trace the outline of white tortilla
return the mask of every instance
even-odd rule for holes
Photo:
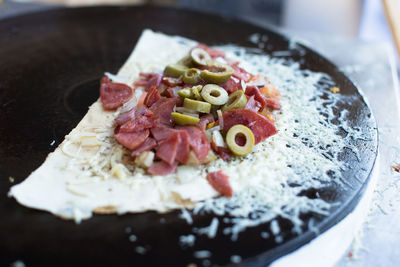
[[[94,135],[94,130],[104,131],[103,136],[112,136],[113,122],[118,112],[105,111],[102,107],[101,101],[97,100],[90,108],[85,116],[54,152],[49,154],[44,163],[23,182],[11,188],[9,195],[14,197],[22,205],[37,209],[48,211],[64,218],[73,218],[78,221],[91,217],[93,211],[100,213],[112,213],[140,212],[150,210],[164,212],[174,208],[189,207],[196,201],[216,196],[217,192],[209,185],[205,179],[196,179],[189,183],[181,183],[172,175],[166,177],[156,176],[144,176],[140,173],[123,179],[114,176],[106,177],[88,177],[78,160],[64,153],[63,151],[76,150],[80,142],[71,145],[70,141],[80,137]],[[173,63],[183,57],[196,42],[184,39],[169,37],[145,29],[133,52],[116,76],[112,78],[116,81],[131,85],[139,76],[139,72],[148,72],[161,71],[166,64]],[[99,147],[80,147],[79,156],[85,155],[90,159]],[[121,146],[110,138],[112,146],[120,149]],[[141,93],[139,89],[135,94],[137,98]],[[88,137],[85,141],[91,141],[93,137]],[[125,169],[120,165],[123,174]]]

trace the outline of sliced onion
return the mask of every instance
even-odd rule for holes
[[[119,109],[119,113],[123,113],[130,110],[134,107],[136,106],[138,101],[137,102],[136,94],[134,94],[131,99],[127,102]],[[140,96],[139,97],[140,99]]]
[[[217,110],[219,124],[222,130],[224,128],[224,124],[223,119],[222,112],[221,110]]]
[[[198,114],[198,112],[194,110],[188,109],[184,107],[177,107],[174,109],[178,112],[183,113]]]

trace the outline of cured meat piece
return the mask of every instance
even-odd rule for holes
[[[229,160],[233,155],[231,151],[227,148],[225,147],[217,146],[213,141],[211,144],[212,149],[225,161]]]
[[[151,117],[141,116],[122,124],[120,128],[119,132],[135,132],[154,127],[157,125],[158,118],[155,116]]]
[[[254,95],[253,95],[249,97],[247,103],[245,107],[245,109],[251,110],[255,112],[258,112],[260,110],[261,106],[261,104],[259,102],[254,99]]]
[[[200,163],[203,162],[207,155],[210,149],[210,144],[206,136],[203,131],[199,128],[195,126],[180,126],[176,128],[180,130],[184,130],[188,133],[189,137],[189,144],[195,153]]]
[[[157,89],[156,90],[156,86],[152,86],[148,92],[145,99],[144,98],[144,102],[143,102],[146,107],[150,107],[161,98],[161,97]]]
[[[257,101],[261,104],[259,111],[263,110],[266,105],[266,101],[264,96],[262,95],[257,86],[253,86],[253,85],[251,86],[247,86],[245,92],[246,95],[249,96],[254,96],[254,99]]]
[[[233,191],[230,185],[229,181],[229,177],[220,170],[218,171],[209,173],[206,178],[210,185],[217,191],[221,194],[227,197],[232,197],[233,193]]]
[[[232,76],[240,80],[247,82],[252,78],[252,75],[237,65],[239,65],[239,62],[234,62],[236,63],[231,64],[231,66],[234,70],[234,72]]]
[[[171,114],[175,105],[176,105],[176,99],[172,98],[168,98],[162,97],[162,98],[153,104],[150,109],[155,115],[159,117],[160,121],[160,123],[167,125],[173,125],[173,122]]]
[[[232,78],[227,81],[224,83],[218,85],[222,87],[229,93],[227,94],[230,94],[240,89],[241,85],[240,83],[236,83]]]
[[[214,118],[212,114],[206,114],[208,115],[204,115],[200,117],[200,120],[198,124],[199,128],[203,131],[207,130],[206,129],[207,124],[212,123],[210,122],[214,122]]]
[[[157,157],[171,165],[174,163],[176,157],[178,146],[181,140],[180,138],[180,134],[178,132],[173,134],[161,143],[157,150],[156,155]]]
[[[180,142],[177,148],[176,159],[178,162],[182,163],[186,163],[189,157],[190,147],[189,138],[190,140],[188,133],[185,131],[179,131],[180,138]]]
[[[158,91],[161,96],[163,96],[164,93],[169,87],[163,83],[161,83],[157,88]]]
[[[163,161],[159,161],[161,162],[156,162],[149,168],[147,170],[148,173],[154,175],[166,175],[174,173],[178,163],[176,162],[175,162],[171,165]]]
[[[145,87],[145,91],[147,92],[152,86],[156,86],[157,88],[160,84],[162,79],[162,74],[154,73],[143,73],[143,72],[139,74],[142,79],[135,82],[134,81],[134,86],[140,86]]]
[[[224,52],[210,47],[204,44],[199,43],[195,48],[200,48],[204,50],[213,58],[215,58],[220,57],[225,58],[225,54]]]
[[[119,131],[119,127],[117,127],[114,132],[114,136],[117,141],[122,145],[127,148],[133,150],[137,148],[142,145],[149,135],[149,130],[145,130],[137,132],[128,133],[122,132]]]
[[[121,106],[128,101],[132,97],[133,93],[132,88],[124,84],[111,82],[107,76],[104,76],[100,82],[100,96],[104,110],[113,110]]]
[[[267,98],[262,95],[258,87],[256,86],[247,86],[246,89],[245,94],[249,96],[253,96],[254,95],[255,100],[262,104],[259,110],[260,111],[266,107],[277,110],[280,110],[281,106],[279,102],[275,99],[271,98]]]
[[[183,85],[183,81],[181,79],[172,77],[163,77],[162,82],[164,84],[170,87],[173,87]]]
[[[151,117],[154,115],[152,111],[145,107],[138,107],[136,106],[134,107],[128,111],[120,114],[115,120],[116,124],[119,125],[125,124],[127,122],[141,116]]]
[[[170,87],[165,90],[164,91],[163,96],[168,97],[166,98],[171,98],[175,97],[173,89]]]
[[[153,137],[156,141],[160,143],[162,141],[166,139],[173,134],[177,132],[178,131],[174,129],[163,125],[159,125],[151,129],[151,133]]]
[[[155,74],[157,73],[153,74],[152,73],[152,77],[148,79],[148,81],[145,87],[145,91],[148,92],[153,86],[158,87],[160,84],[162,79],[162,75],[160,74]]]
[[[267,107],[275,110],[279,110],[281,109],[281,105],[280,104],[276,99],[270,98],[265,98],[266,105]]]
[[[138,156],[140,154],[145,151],[149,151],[156,147],[157,143],[154,138],[148,137],[141,145],[132,151],[131,156],[134,157]]]
[[[139,80],[133,83],[134,86],[141,86],[145,87],[146,86],[148,81],[146,80]]]
[[[239,124],[244,125],[252,130],[254,135],[256,144],[262,141],[268,137],[277,133],[277,131],[275,127],[271,121],[256,112],[246,109],[235,109],[228,112],[224,112],[223,115],[224,125],[223,130],[227,131],[233,126]]]

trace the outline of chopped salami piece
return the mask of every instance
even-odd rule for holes
[[[177,149],[180,142],[180,134],[178,133],[174,133],[169,137],[161,143],[157,150],[156,155],[157,157],[171,165],[172,165],[175,160],[177,152]]]
[[[161,96],[163,96],[163,95],[166,89],[167,91],[168,87],[168,86],[163,83],[161,83],[157,88],[158,91]]]
[[[138,101],[137,107],[140,107],[144,106],[144,101],[147,95],[147,92],[142,92]]]
[[[238,66],[239,64],[239,62],[234,62],[236,63],[231,64],[231,66],[234,70],[234,72],[232,76],[240,80],[247,82],[252,78],[252,75],[246,71],[242,68]]]
[[[209,123],[214,122],[214,118],[212,114],[206,114],[208,115],[204,115],[200,117],[200,120],[198,124],[199,128],[203,131],[207,130],[206,129],[206,127]]]
[[[173,89],[170,87],[168,88],[164,91],[163,97],[164,96],[168,98],[172,98],[175,97]]]
[[[192,148],[200,162],[203,162],[207,155],[210,149],[210,144],[206,136],[203,131],[199,128],[195,126],[180,126],[176,128],[180,130],[184,130],[188,133],[189,137],[189,143],[191,148]]]
[[[254,95],[253,95],[249,97],[247,103],[245,107],[245,109],[251,110],[255,112],[258,112],[260,110],[261,106],[261,104],[259,102],[254,99]]]
[[[145,107],[136,107],[138,106],[134,107],[128,111],[120,114],[115,120],[116,124],[119,125],[125,124],[127,122],[141,116],[151,117],[153,116],[153,112],[147,108]]]
[[[258,87],[256,86],[247,86],[246,89],[245,94],[248,96],[254,96],[255,100],[262,104],[259,110],[260,111],[264,109],[266,107],[277,110],[280,110],[281,106],[279,102],[275,99],[271,98],[267,98],[262,95]]]
[[[219,85],[225,89],[228,93],[229,94],[230,94],[240,89],[241,85],[240,83],[236,83],[232,78],[230,79],[224,83],[220,84]]]
[[[132,97],[133,93],[132,88],[124,84],[111,82],[107,76],[104,76],[100,82],[100,95],[104,110],[113,110],[121,106],[128,101]]]
[[[280,104],[276,99],[270,98],[265,98],[266,105],[267,107],[275,110],[279,110],[281,109],[281,105]]]
[[[178,107],[182,107],[183,105],[183,98],[179,97],[180,96],[175,96],[174,98],[176,102],[176,106]]]
[[[140,154],[145,151],[149,151],[156,147],[157,143],[154,138],[148,137],[141,145],[132,151],[131,156],[134,157],[138,156]]]
[[[258,113],[247,109],[235,109],[228,112],[224,112],[223,115],[224,125],[223,130],[227,131],[233,126],[239,124],[244,125],[252,130],[254,135],[256,144],[262,141],[268,137],[277,133],[277,131],[275,127],[271,121]]]
[[[217,146],[213,141],[211,144],[212,149],[225,161],[229,160],[233,155],[231,151],[227,148],[225,147]]]
[[[199,43],[195,48],[200,48],[204,50],[213,58],[215,58],[220,57],[225,58],[225,54],[224,52],[210,47],[204,44]]]
[[[178,163],[176,162],[175,162],[171,165],[163,161],[159,161],[161,162],[156,162],[146,171],[150,174],[155,175],[166,175],[174,173]]]
[[[139,80],[133,83],[135,84],[132,85],[136,86],[140,86],[145,87],[147,85],[148,81],[144,80]]]
[[[175,105],[176,105],[176,99],[172,98],[168,98],[162,97],[162,98],[153,104],[150,109],[154,114],[160,118],[160,123],[167,125],[173,125],[173,122],[171,114]]]
[[[172,77],[163,77],[162,82],[164,84],[170,87],[178,86],[183,85],[183,81],[181,79]]]
[[[230,185],[229,181],[229,177],[220,170],[218,171],[209,173],[206,178],[210,185],[217,191],[222,195],[226,196],[227,197],[232,197],[233,193],[233,191]]]
[[[114,136],[117,141],[122,145],[127,148],[133,150],[137,148],[141,145],[142,145],[149,135],[149,130],[144,130],[137,132],[128,132],[130,133],[120,132],[119,129],[121,127],[117,127],[114,132]]]
[[[156,90],[156,86],[152,86],[149,90],[147,94],[145,99],[144,100],[144,105],[148,107],[150,107],[161,98],[161,97],[157,89]]]
[[[249,96],[254,96],[254,99],[260,103],[261,105],[259,111],[262,111],[266,105],[266,101],[264,96],[261,93],[257,86],[251,85],[253,86],[247,86],[245,92],[246,95]]]
[[[181,163],[186,163],[189,157],[190,150],[189,141],[189,136],[187,132],[185,131],[179,131],[180,138],[180,142],[178,146],[176,156],[176,160]]]
[[[122,125],[121,126],[119,131],[122,132],[135,132],[155,127],[157,125],[158,117],[154,116],[153,117],[139,116],[134,119],[127,122]]]
[[[153,74],[153,75],[148,81],[145,87],[145,90],[146,92],[150,90],[153,86],[158,87],[160,84],[162,79],[162,75],[160,74]]]
[[[155,73],[150,73],[140,72],[139,75],[141,77],[145,80],[147,81],[154,77]]]
[[[178,131],[174,129],[163,125],[159,125],[151,129],[151,133],[154,139],[159,143],[164,140],[171,136],[173,134],[177,132]]]

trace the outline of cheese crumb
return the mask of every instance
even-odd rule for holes
[[[335,86],[336,87],[332,87],[331,86],[330,91],[335,94],[340,92],[340,88],[339,88]]]
[[[234,263],[240,263],[242,260],[241,256],[237,255],[232,255],[230,258],[231,262]]]
[[[213,254],[210,251],[206,250],[201,250],[199,251],[195,251],[193,254],[194,257],[197,258],[201,259],[204,258],[208,258]]]
[[[137,241],[137,236],[133,234],[129,236],[129,240],[130,242],[134,242]]]

